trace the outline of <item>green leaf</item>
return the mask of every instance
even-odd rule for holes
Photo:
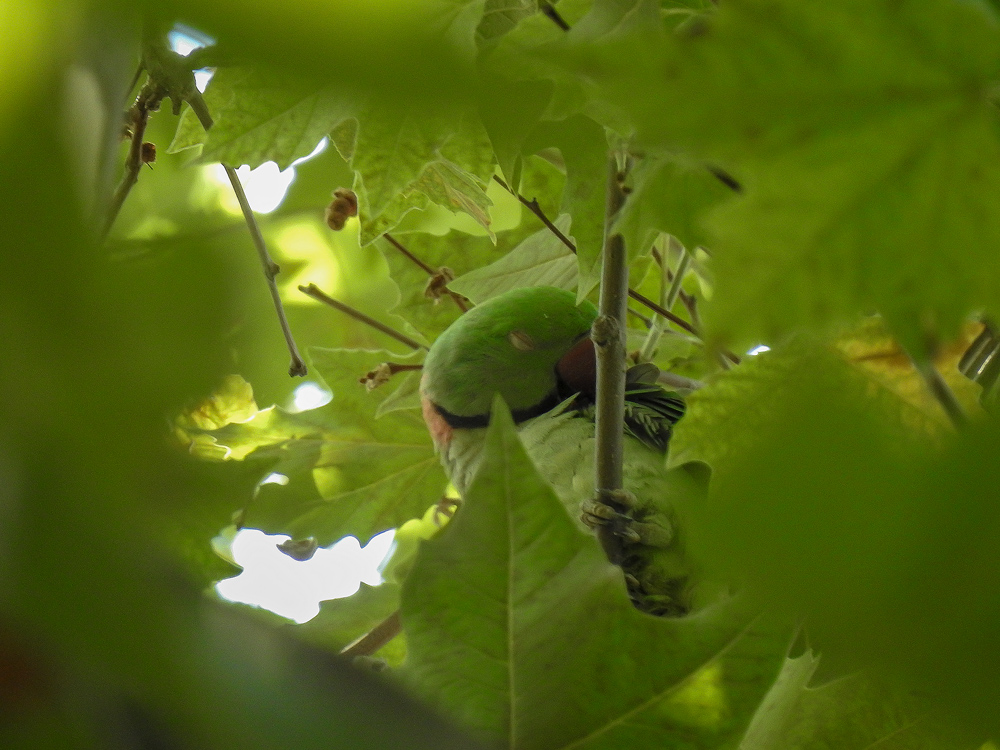
[[[512,289],[528,286],[551,286],[571,290],[576,288],[578,273],[576,256],[547,228],[543,228],[526,239],[506,255],[490,264],[476,269],[457,278],[448,287],[478,303]],[[559,216],[553,223],[565,234],[569,231],[570,217],[564,214]]]
[[[537,0],[486,0],[482,18],[476,32],[477,42],[482,46],[489,44],[510,31],[522,20],[538,12],[538,5]]]
[[[841,678],[818,687],[806,687],[808,680],[818,660],[807,653],[796,659],[787,661],[779,679],[761,707],[739,750],[805,750],[809,748],[894,748],[910,750],[975,750],[981,743],[948,728],[928,715],[927,707],[911,696],[870,675],[858,674]]]
[[[808,622],[809,641],[836,670],[867,663],[910,690],[926,695],[933,706],[968,726],[993,735],[1000,728],[989,708],[1000,694],[1000,653],[991,639],[1000,622],[995,595],[1000,538],[993,492],[1000,479],[994,448],[998,440],[996,424],[973,425],[960,434],[945,433],[931,441],[907,424],[899,396],[887,388],[883,393],[829,351],[801,343],[797,351],[770,352],[732,372],[691,398],[691,407],[675,435],[684,456],[694,444],[715,468],[709,502],[688,512],[690,555],[703,563],[708,576],[748,587],[772,608],[793,612]],[[711,421],[715,388],[728,402],[729,420],[716,421],[719,448],[689,440],[703,418]]]
[[[419,516],[439,500],[447,482],[420,414],[410,410],[394,410],[375,420],[375,413],[389,394],[387,389],[366,390],[357,380],[381,362],[394,358],[389,352],[335,349],[314,349],[310,351],[312,367],[324,378],[335,396],[328,406],[294,415],[273,407],[244,424],[230,425],[212,433],[222,445],[257,448],[250,457],[278,459],[271,471],[286,478],[281,483],[262,483],[242,515],[241,524],[274,533],[286,533],[297,539],[313,535],[322,546],[352,534],[365,544],[373,535]]]
[[[603,128],[588,117],[577,115],[558,123],[542,123],[532,135],[532,145],[536,151],[549,145],[559,148],[566,166],[566,181],[562,201],[562,211],[572,216],[573,237],[577,248],[579,271],[578,297],[584,298],[598,283],[604,234],[607,174],[609,153]]]
[[[384,234],[395,229],[408,214],[414,211],[421,211],[429,207],[430,201],[426,194],[418,191],[414,192],[404,191],[395,195],[378,215],[373,214],[365,209],[363,199],[359,200],[359,244],[363,247],[368,246]],[[363,176],[356,172],[353,189],[359,197],[365,195],[365,190]]]
[[[359,117],[359,130],[350,166],[362,177],[362,190],[358,191],[362,211],[375,218],[383,213],[393,200],[418,177],[428,164],[437,159],[437,151],[454,131],[454,125],[439,113],[428,113],[417,108],[399,109],[384,107],[369,107]]]
[[[350,114],[350,107],[330,90],[320,90],[276,74],[249,68],[219,68],[203,96],[216,123],[207,134],[189,107],[183,114],[173,141],[168,149],[169,154],[203,143],[201,161],[217,161],[233,165],[248,164],[252,169],[267,161],[275,161],[281,170],[287,168],[295,159],[309,154],[334,126]]]
[[[821,4],[748,0],[723,5],[708,28],[675,41],[634,39],[602,50],[590,71],[608,98],[631,112],[642,140],[657,147],[680,142],[722,162],[737,161],[747,187],[747,200],[732,202],[711,219],[717,258],[717,304],[705,313],[724,333],[770,340],[802,327],[825,328],[874,309],[884,314],[909,350],[922,353],[932,339],[950,337],[970,311],[1000,306],[1000,275],[990,250],[1000,242],[1000,220],[993,208],[1000,197],[1000,175],[982,166],[1000,159],[1000,140],[991,92],[1000,66],[1000,31],[995,16],[981,3],[934,0],[897,3],[852,1]],[[629,58],[615,59],[628,48]]]
[[[875,370],[854,368],[834,349],[803,337],[787,345],[753,357],[748,356],[738,368],[717,374],[709,386],[687,396],[688,412],[676,427],[671,442],[670,464],[678,465],[694,460],[703,461],[723,471],[761,444],[761,434],[786,416],[790,386],[798,393],[823,386],[838,403],[869,411],[882,427],[895,435],[894,439],[912,448],[921,442],[924,433],[936,431],[931,425],[940,421],[939,406],[934,402],[924,400],[916,407]]]
[[[337,652],[367,632],[398,609],[399,599],[399,585],[386,582],[374,587],[363,583],[357,593],[351,596],[320,602],[320,613],[304,624],[289,626],[295,635],[312,644]]]
[[[552,84],[540,81],[510,81],[506,76],[484,73],[478,100],[484,126],[488,133],[499,167],[511,188],[517,190],[521,180],[522,159],[525,143],[537,125],[552,95]]]
[[[798,657],[786,659],[783,667],[775,682],[759,706],[739,746],[739,750],[776,750],[786,746],[781,744],[787,725],[799,709],[799,702],[819,663],[819,659],[808,650]]]
[[[425,542],[402,591],[402,614],[410,650],[403,674],[419,692],[485,738],[515,748],[662,748],[685,742],[713,748],[738,739],[779,670],[789,643],[789,628],[749,615],[732,599],[690,617],[664,620],[639,613],[627,601],[620,571],[607,562],[595,539],[580,532],[525,453],[508,413],[499,399],[495,404],[482,465],[457,516],[439,538]]]
[[[420,409],[421,405],[419,389],[420,375],[416,372],[408,372],[401,380],[397,388],[384,400],[380,403],[376,411],[376,418],[380,417],[387,413],[399,410]]]
[[[657,157],[649,156],[634,167],[630,176],[632,189],[614,224],[614,230],[623,233],[630,259],[647,252],[659,233],[668,233],[677,238],[684,246],[692,249],[709,243],[709,237],[701,225],[704,211],[730,198],[734,194],[703,165],[669,154]]]
[[[496,240],[490,228],[491,219],[488,211],[493,204],[491,199],[487,197],[484,183],[450,162],[441,160],[428,164],[418,178],[408,186],[408,191],[418,191],[424,193],[431,201],[455,211],[463,211],[472,217],[489,232],[491,239]]]
[[[466,172],[482,181],[490,180],[495,170],[496,160],[493,147],[486,129],[475,111],[470,111],[462,114],[458,119],[458,125],[455,131],[439,150],[443,157]]]

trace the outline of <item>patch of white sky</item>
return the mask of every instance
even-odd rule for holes
[[[770,351],[770,347],[762,344],[754,347],[746,353],[750,356],[755,356],[765,352]]]
[[[394,529],[373,537],[363,548],[355,537],[348,536],[327,547],[318,548],[309,560],[299,561],[283,553],[277,546],[290,538],[284,535],[268,535],[258,529],[240,529],[228,543],[220,537],[214,542],[223,555],[229,557],[243,569],[240,575],[216,583],[216,592],[225,599],[267,609],[300,624],[318,615],[321,601],[352,596],[363,583],[374,586],[382,583],[381,571],[394,550]],[[280,170],[275,162],[269,161],[252,170],[245,164],[236,170],[254,212],[268,214],[280,206],[295,178],[295,167],[323,152],[329,143],[325,137],[311,153],[296,160],[286,170]],[[178,25],[167,35],[173,51],[185,56],[200,48],[214,43],[213,39],[190,27]],[[311,380],[298,386],[293,395],[290,411],[300,412],[320,407],[331,400],[332,394]],[[233,194],[224,167],[216,163],[205,168],[210,179],[219,185],[223,208],[234,214],[240,214],[240,207]],[[214,73],[211,69],[195,70],[195,81],[200,92],[205,90]],[[260,483],[286,485],[289,478],[280,474],[271,474]]]
[[[290,411],[295,412],[299,412],[306,411],[324,406],[332,400],[332,393],[313,381],[307,381],[297,386],[293,394]]]
[[[228,546],[233,560],[244,569],[238,576],[219,581],[215,586],[217,593],[225,599],[267,609],[298,623],[305,622],[318,615],[321,601],[347,597],[357,593],[362,583],[376,587],[383,582],[381,570],[393,551],[394,529],[373,537],[363,548],[354,536],[345,537],[329,547],[318,548],[309,560],[299,561],[282,552],[277,546],[290,538],[285,535],[269,535],[255,529],[242,529]]]

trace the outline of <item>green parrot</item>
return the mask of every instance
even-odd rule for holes
[[[595,500],[595,356],[589,333],[598,310],[588,302],[577,305],[574,293],[549,286],[515,289],[484,302],[463,315],[436,339],[425,360],[420,387],[424,417],[451,482],[463,496],[479,464],[494,395],[499,393],[510,408],[526,451],[571,514],[586,529],[608,524],[620,538],[623,551],[621,564],[631,599],[638,608],[656,615],[680,616],[691,608],[691,569],[685,557],[674,506],[685,490],[665,467],[665,456],[672,427],[684,414],[683,398],[656,385],[657,367],[648,364],[631,367],[627,375],[623,475],[630,506],[623,514]]]

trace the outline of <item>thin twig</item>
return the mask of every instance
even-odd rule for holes
[[[493,179],[512,195],[515,197],[537,217],[561,242],[575,254],[577,251],[575,244],[551,222],[541,209],[536,199],[529,200],[519,193],[514,191],[500,176],[494,174]]]
[[[677,241],[670,237],[667,242],[676,244],[680,252],[680,257],[676,274],[671,274],[666,258],[660,258],[661,275],[660,294],[660,305],[667,310],[672,310],[680,292],[681,283],[691,261],[690,255]],[[641,352],[641,358],[647,361],[652,359],[663,332],[663,324],[658,316],[649,331],[643,345]]]
[[[639,320],[648,329],[652,327],[653,323],[652,319],[643,315],[636,311],[631,308],[627,308],[627,313],[633,316]]]
[[[628,296],[645,306],[654,312],[674,323],[684,330],[693,335],[700,338],[700,333],[697,328],[687,321],[650,300],[639,292],[629,289]]]
[[[666,268],[666,278],[671,282],[671,286],[667,291],[663,306],[667,309],[672,309],[679,296],[682,291],[681,286],[685,275],[691,263],[691,255],[685,248],[678,243],[681,255],[676,272],[671,274],[669,267]]]
[[[439,272],[424,262],[416,256],[391,235],[387,232],[382,236],[402,254],[427,273],[432,277],[436,276]],[[444,290],[464,314],[469,308],[463,296],[450,290],[446,286]]]
[[[280,269],[270,256],[261,232],[235,169],[228,165],[223,165],[231,183],[241,208],[252,239],[257,250],[283,335],[291,357],[289,376],[306,376],[307,368],[298,350],[284,311],[283,305],[275,279]]]
[[[577,252],[575,244],[557,227],[551,222],[541,209],[536,199],[529,200],[512,189],[500,176],[494,175],[493,179],[514,196],[524,205],[569,249],[575,254]],[[701,334],[699,328],[650,300],[639,292],[629,289],[628,296],[658,314],[674,323],[697,338],[701,339]],[[724,350],[723,355],[732,362],[737,364],[741,361],[736,355]]]
[[[695,304],[696,300],[694,296],[687,293],[682,289],[679,289],[677,299],[683,304],[690,314],[692,308]],[[662,256],[658,249],[654,246],[650,252],[658,264],[663,265]],[[668,266],[665,270],[668,282],[673,283],[674,279],[674,275]],[[692,316],[691,321],[699,330],[701,327],[700,322]]]
[[[541,12],[563,31],[569,31],[571,27],[569,25],[561,16],[549,0],[542,0],[539,4],[539,8]]]
[[[626,346],[625,341],[628,277],[627,254],[622,234],[610,232],[614,221],[625,201],[625,194],[616,156],[610,159],[600,295],[600,313],[594,324],[591,335],[595,345],[597,365],[595,435],[595,489],[599,500],[620,512],[627,510],[620,497],[623,489],[623,467],[625,367]],[[621,540],[609,523],[598,527],[598,537],[610,561],[617,564],[621,562],[623,553]]]
[[[145,87],[129,111],[132,135],[128,154],[126,158],[124,174],[112,197],[102,232],[102,238],[106,238],[118,216],[123,205],[133,186],[137,183],[142,164],[142,146],[150,112],[154,109],[147,87]]]
[[[387,232],[382,236],[391,243],[395,248],[429,275],[434,275],[436,271],[413,254],[393,237]]]
[[[396,610],[371,630],[341,650],[340,654],[346,657],[371,656],[398,635],[401,631],[401,624],[400,611]]]
[[[374,328],[413,349],[426,349],[427,347],[386,325],[347,305],[334,299],[323,292],[314,283],[307,286],[298,286],[299,291],[332,307]]]
[[[923,378],[930,392],[939,403],[954,426],[958,429],[962,429],[966,427],[968,420],[959,402],[932,362],[926,358],[918,359],[910,356],[914,366]]]
[[[140,59],[140,61],[128,87],[125,94],[126,101],[128,97],[132,93],[139,81],[141,76],[145,69],[143,62]],[[120,104],[125,105],[124,101]]]
[[[299,352],[286,316],[275,278],[281,269],[271,258],[261,231],[236,171],[231,165],[223,164],[224,168],[236,195],[253,242],[257,250],[278,319],[291,359],[288,375],[304,377],[307,373],[307,367]],[[214,122],[199,91],[194,88],[186,99],[207,133],[212,127]]]

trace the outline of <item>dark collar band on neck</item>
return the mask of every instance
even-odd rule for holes
[[[486,427],[489,423],[489,413],[469,416],[456,415],[452,413],[435,403],[434,408],[449,426],[455,429],[469,429]],[[553,391],[539,402],[531,407],[512,411],[512,416],[516,425],[550,411],[562,401],[557,392]]]

